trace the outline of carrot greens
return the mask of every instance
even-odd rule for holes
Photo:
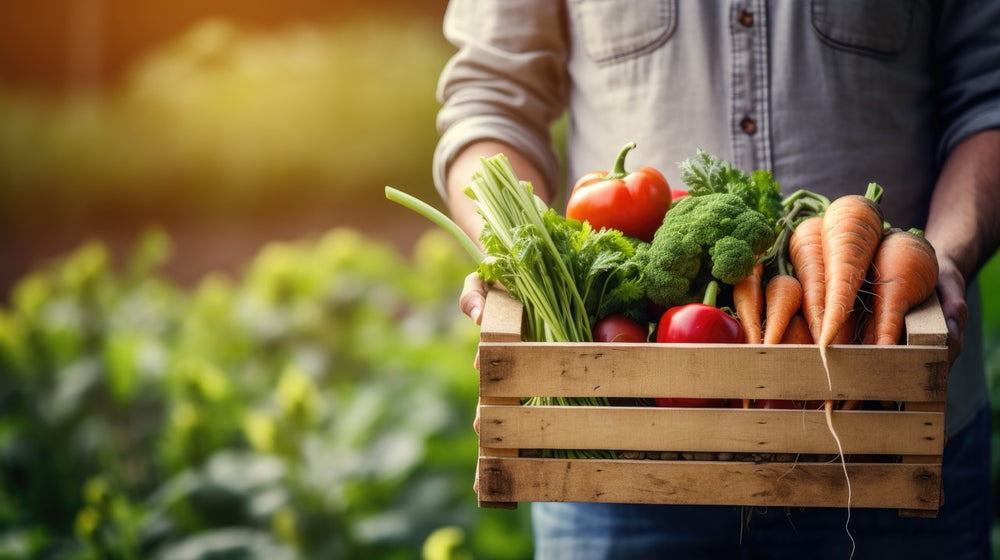
[[[509,293],[523,304],[527,320],[527,338],[541,342],[592,342],[592,325],[601,318],[618,311],[637,317],[645,308],[645,292],[640,280],[640,269],[633,259],[636,241],[613,229],[594,230],[588,223],[563,217],[534,194],[531,184],[518,179],[505,155],[498,154],[481,160],[481,168],[474,175],[465,192],[473,201],[485,223],[479,239],[483,249],[482,255],[469,251],[479,261],[477,271],[484,282],[501,283]],[[387,187],[387,197],[425,215],[467,244],[459,230],[417,201]],[[580,405],[605,406],[609,404],[606,397],[532,397],[526,405]],[[610,451],[550,450],[551,456],[588,457],[612,456]]]

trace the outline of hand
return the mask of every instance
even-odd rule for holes
[[[460,309],[474,321],[477,325],[481,324],[482,312],[485,304],[486,294],[486,288],[479,276],[477,272],[472,272],[466,276],[459,302]]]
[[[938,256],[939,268],[937,290],[948,331],[949,365],[953,364],[963,347],[963,334],[970,313],[965,299],[966,281],[955,262],[943,254]]]
[[[481,324],[482,316],[482,311],[485,305],[486,293],[486,288],[479,277],[478,273],[474,272],[466,276],[464,283],[463,290],[459,302],[460,309],[474,321],[477,325]],[[479,434],[480,419],[479,414],[479,407],[477,406],[473,427],[477,435]],[[476,473],[473,485],[473,489],[478,495],[478,476],[479,470],[477,461]],[[474,362],[474,366],[478,371],[479,367],[479,354],[477,350]]]

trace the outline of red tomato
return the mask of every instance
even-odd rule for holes
[[[737,320],[722,310],[713,305],[702,303],[693,303],[670,308],[662,315],[657,328],[657,343],[743,343],[745,339],[743,329]]]
[[[648,328],[622,314],[618,313],[606,316],[598,321],[593,327],[593,338],[595,342],[608,342],[641,343],[648,341]]]
[[[675,202],[681,198],[689,195],[689,192],[683,189],[671,188],[672,202]]]
[[[699,408],[702,407],[723,407],[727,404],[725,399],[702,398],[671,398],[655,398],[656,406],[661,407]]]
[[[618,230],[629,236],[638,238],[648,242],[652,240],[654,233],[662,224],[665,215],[672,203],[672,192],[665,178],[660,171],[651,167],[642,167],[634,171],[626,171],[624,164],[627,153],[635,147],[635,143],[628,143],[620,152],[611,172],[595,171],[581,176],[574,185],[567,202],[566,217],[589,222],[594,229],[609,228]]]
[[[657,342],[664,343],[743,343],[745,339],[743,330],[738,320],[714,305],[717,286],[714,282],[709,285],[704,302],[687,304],[670,308],[663,313],[657,328]],[[725,405],[725,399],[697,398],[656,398],[657,406],[704,407],[720,407]]]

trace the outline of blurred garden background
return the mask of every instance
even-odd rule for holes
[[[531,558],[527,510],[479,510],[471,489],[477,443],[471,428],[477,389],[472,363],[478,331],[456,308],[457,293],[471,264],[456,243],[418,216],[383,199],[383,185],[393,185],[441,207],[431,185],[436,80],[451,51],[439,32],[446,1],[214,0],[139,3],[128,0],[53,0],[35,3],[0,2],[0,558],[104,559]],[[985,290],[988,374],[993,395],[1000,389],[1000,298]],[[984,273],[983,286],[1000,283],[1000,262],[994,260]]]

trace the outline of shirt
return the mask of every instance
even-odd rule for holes
[[[896,227],[923,227],[936,175],[945,155],[961,140],[978,131],[1000,127],[1000,1],[861,0],[732,0],[728,2],[681,0],[451,0],[445,16],[444,35],[459,49],[442,72],[438,90],[440,140],[434,155],[434,181],[443,194],[446,167],[463,147],[479,139],[496,139],[512,145],[535,163],[558,193],[565,193],[558,152],[552,147],[551,124],[566,114],[565,175],[570,180],[588,171],[609,168],[622,145],[636,141],[625,167],[653,166],[661,170],[674,188],[681,185],[677,163],[703,148],[745,170],[770,169],[786,194],[802,187],[832,197],[863,192],[873,180],[885,188],[882,204],[886,220]],[[974,284],[969,291],[970,315],[963,353],[948,375],[947,433],[958,431],[987,400],[981,353],[978,289]]]

